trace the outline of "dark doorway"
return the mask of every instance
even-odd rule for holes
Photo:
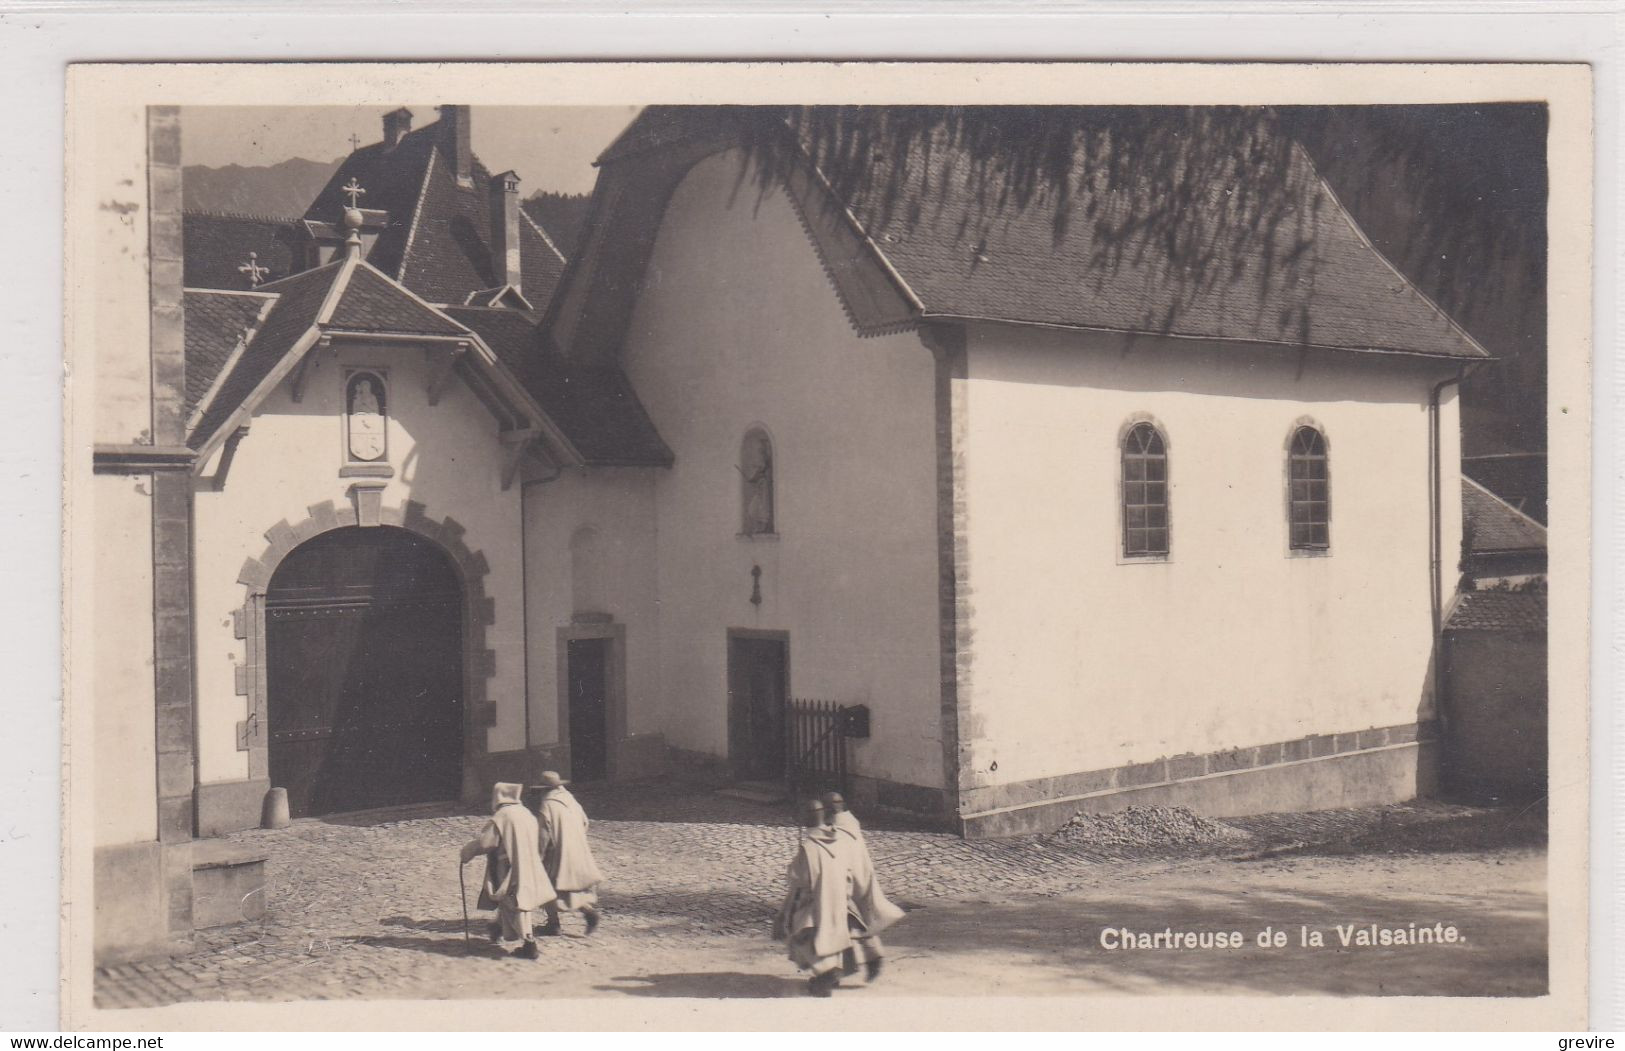
[[[266,593],[266,618],[270,779],[288,791],[290,811],[295,817],[457,798],[461,788],[463,743],[461,586],[452,564],[435,545],[405,530],[388,527],[352,527],[326,532],[295,549],[279,566]]]
[[[608,665],[611,640],[606,638],[569,640],[567,662],[569,710],[569,738],[571,777],[578,781],[604,780],[608,773],[608,724],[607,719]]]
[[[785,768],[785,712],[788,695],[788,639],[782,636],[749,635],[733,632],[728,637],[729,739],[729,757],[736,776],[744,780],[777,781],[783,779]]]

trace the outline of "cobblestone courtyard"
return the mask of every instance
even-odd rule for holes
[[[1232,820],[1247,843],[1110,847],[1047,835],[977,842],[870,821],[869,839],[884,886],[911,915],[887,934],[888,968],[881,981],[842,996],[1162,992],[1348,993],[1538,995],[1546,985],[1543,833],[1506,836],[1507,815],[1433,805]],[[603,889],[604,925],[590,940],[567,918],[564,938],[544,939],[541,963],[505,958],[483,938],[487,914],[472,913],[473,944],[464,946],[456,851],[479,827],[481,815],[451,805],[298,821],[285,830],[243,832],[232,838],[268,848],[268,913],[262,921],[198,933],[193,953],[177,959],[104,968],[97,973],[96,1004],[111,1008],[206,1000],[490,997],[496,988],[535,986],[534,996],[801,996],[803,983],[767,932],[796,835],[787,813],[665,782],[584,789],[596,854],[610,881]],[[1098,936],[1104,928],[1243,931],[1248,948],[1222,951],[1107,951]],[[1342,949],[1333,925],[1454,923],[1466,938],[1460,944]],[[1295,932],[1286,949],[1257,950],[1251,938],[1266,925]],[[1296,946],[1300,925],[1321,929],[1329,945],[1316,949]],[[466,869],[472,904],[480,866]]]

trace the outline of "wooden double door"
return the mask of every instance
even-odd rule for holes
[[[266,595],[266,644],[268,687],[269,771],[272,783],[288,790],[290,811],[295,817],[456,798],[461,790],[464,725],[462,591],[455,569],[438,547],[411,532],[389,527],[352,527],[324,533],[291,552],[274,574]]]

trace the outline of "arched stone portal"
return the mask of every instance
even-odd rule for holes
[[[423,504],[408,500],[399,506],[383,505],[373,517],[360,515],[355,507],[325,502],[310,507],[310,516],[294,525],[282,520],[264,533],[269,545],[259,557],[246,560],[237,579],[247,589],[243,606],[234,614],[235,634],[245,642],[246,656],[237,673],[238,691],[247,701],[246,717],[237,727],[238,748],[248,753],[249,780],[242,784],[262,786],[251,799],[234,794],[208,803],[209,828],[223,830],[253,826],[259,820],[259,796],[270,783],[271,700],[268,645],[268,594],[282,564],[307,543],[336,532],[407,533],[436,551],[450,565],[460,584],[459,662],[461,689],[461,791],[455,786],[439,798],[474,798],[488,779],[486,731],[496,720],[496,706],[489,697],[488,682],[496,670],[495,653],[487,646],[486,631],[495,622],[495,604],[484,586],[490,567],[483,553],[464,544],[465,530],[456,520],[431,516]],[[205,814],[203,792],[211,785],[199,785],[199,813]]]
[[[267,588],[265,604],[268,693],[269,769],[272,784],[287,788],[292,815],[302,816],[457,798],[461,789],[463,740],[462,587],[454,565],[434,544],[403,529],[348,527],[327,532],[298,546],[279,564]]]

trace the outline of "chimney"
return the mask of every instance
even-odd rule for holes
[[[403,107],[383,115],[383,143],[386,149],[393,149],[411,130],[413,115],[410,110]]]
[[[519,177],[511,170],[492,177],[490,184],[491,205],[490,210],[492,264],[494,275],[499,284],[511,285],[517,288],[521,286],[520,220]]]
[[[438,107],[440,129],[439,146],[452,165],[458,184],[470,188],[473,184],[470,115],[470,107],[465,105],[443,105]]]

